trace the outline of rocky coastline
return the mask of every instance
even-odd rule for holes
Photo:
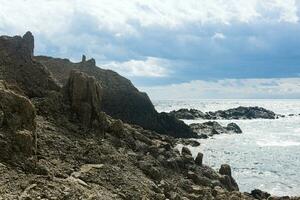
[[[205,112],[205,113],[199,110],[195,109],[180,109],[176,111],[175,110],[170,112],[170,115],[172,115],[179,119],[195,119],[216,120],[231,120],[252,119],[275,119],[281,116],[282,115],[275,114],[274,112],[261,107],[244,107],[240,106],[240,107],[228,109],[229,110],[221,110],[213,112]]]
[[[167,199],[174,200],[217,200],[292,199],[296,200],[300,198],[294,197],[273,197],[268,194],[258,190],[247,193],[240,192],[237,184],[232,175],[230,165],[223,164],[217,172],[201,161],[205,155],[199,153],[194,159],[189,149],[185,147],[179,152],[175,147],[178,138],[189,138],[198,137],[190,127],[167,113],[158,113],[146,94],[140,92],[126,79],[114,72],[96,67],[95,59],[86,60],[85,55],[80,63],[72,63],[68,60],[39,56],[34,56],[34,39],[31,33],[27,32],[24,36],[0,36],[0,43],[0,200],[20,200],[49,199],[64,200],[69,199],[106,200],[115,199],[136,200],[140,199],[163,200]]]

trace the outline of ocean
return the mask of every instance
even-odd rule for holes
[[[229,134],[217,135],[208,139],[200,139],[201,146],[197,147],[190,147],[193,155],[196,156],[198,152],[204,153],[204,164],[211,166],[215,169],[219,169],[220,165],[226,163],[232,167],[233,175],[240,187],[240,191],[249,192],[254,189],[260,189],[269,193],[282,196],[286,195],[293,196],[300,196],[300,100],[154,100],[154,105],[159,112],[168,112],[175,109],[186,108],[194,108],[203,111],[210,111],[223,110],[240,106],[260,106],[273,111],[277,114],[294,115],[272,120],[261,119],[249,120],[217,120],[220,124],[225,125],[231,122],[237,123],[242,128],[243,134]],[[184,120],[185,124],[206,122],[204,120]]]

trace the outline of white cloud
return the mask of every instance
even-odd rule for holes
[[[216,40],[220,39],[221,40],[226,38],[226,36],[222,33],[215,33],[212,38],[212,39],[216,39]]]
[[[104,64],[101,65],[101,67],[118,71],[121,74],[128,77],[164,77],[168,76],[171,72],[168,69],[169,65],[168,61],[165,60],[152,57],[149,57],[145,60],[131,60],[124,62],[112,62]]]
[[[205,98],[203,99],[218,98],[230,98],[234,99],[253,98],[300,98],[300,78],[275,78],[271,79],[226,79],[214,81],[209,81],[197,80],[185,83],[178,84],[174,84],[165,86],[145,87],[140,89],[148,93],[152,99],[198,99]]]
[[[243,1],[229,0],[167,0],[163,1],[159,0],[130,0],[126,1],[114,0],[45,0],[41,1],[33,0],[0,0],[0,29],[8,28],[15,32],[23,32],[28,30],[49,35],[58,32],[67,31],[70,25],[70,19],[83,15],[89,15],[96,19],[99,31],[105,29],[119,34],[123,33],[132,34],[138,34],[133,24],[137,23],[143,27],[156,25],[170,28],[174,28],[189,23],[203,24],[208,23],[218,23],[229,24],[235,21],[242,22],[250,22],[256,20],[265,20],[290,22],[294,23],[298,21],[296,0],[247,0]]]

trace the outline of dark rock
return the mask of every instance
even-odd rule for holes
[[[200,165],[198,166],[202,166],[203,162],[203,153],[201,153],[199,152],[196,157],[195,160],[195,164]]]
[[[242,131],[240,127],[235,123],[229,123],[226,128],[226,129],[228,132],[237,133],[239,134],[243,132]]]
[[[239,133],[243,133],[242,132],[238,125],[234,123],[231,123],[226,126],[228,127],[224,127],[222,126],[217,122],[213,121],[209,121],[209,122],[202,123],[198,123],[190,124],[191,129],[196,133],[203,138],[210,136],[221,134]]]
[[[239,188],[236,182],[232,176],[231,173],[231,167],[229,165],[225,164],[223,164],[219,170],[219,172],[222,176],[220,178],[220,182],[230,191],[239,191]]]
[[[51,76],[50,72],[41,64],[35,61],[32,56],[33,55],[34,41],[32,34],[28,31],[23,37],[17,36],[13,37],[3,36],[0,37],[0,79],[5,80],[9,84],[13,86],[17,86],[21,89],[23,93],[30,97],[39,97],[43,96],[50,90],[54,90],[58,91],[60,89],[59,87]]]
[[[183,156],[192,156],[191,152],[187,147],[183,147],[181,153]]]
[[[85,62],[86,60],[86,56],[84,55],[82,55],[82,61],[80,62]]]
[[[106,113],[116,119],[120,119],[124,122],[139,125],[146,129],[150,129],[162,134],[185,138],[198,137],[192,131],[184,122],[177,120],[178,119],[166,113],[159,113],[156,111],[147,94],[137,90],[129,80],[110,70],[105,70],[95,66],[94,60],[89,60],[85,62],[73,63],[66,59],[57,59],[49,57],[40,56],[34,58],[46,66],[60,83],[62,85],[67,83],[70,72],[74,69],[79,70],[91,76],[94,76],[101,85],[103,90],[101,109]]]
[[[188,146],[196,147],[200,146],[200,142],[197,141],[192,139],[179,139],[177,143],[182,144],[186,146],[187,146],[190,145]]]
[[[180,109],[176,111],[175,110],[170,112],[170,114],[175,116],[176,118],[181,119],[195,119],[199,118],[201,119],[206,118],[206,114],[198,110],[194,109]]]
[[[225,164],[221,165],[221,166],[219,170],[219,173],[222,175],[226,175],[231,176],[231,168],[228,164]]]
[[[94,77],[89,76],[79,71],[73,70],[70,75],[69,80],[64,88],[65,93],[64,94],[66,99],[70,102],[71,108],[78,116],[83,125],[87,127],[91,127],[93,120],[98,118],[100,111],[101,113],[101,109],[102,90],[100,84],[96,81]]]
[[[278,115],[271,111],[261,107],[243,107],[241,106],[239,107],[226,110],[221,110],[214,112],[208,112],[204,113],[198,110],[194,109],[182,109],[175,111],[169,113],[173,115],[179,119],[206,119],[210,120],[223,119],[229,120],[236,119],[255,119],[259,118],[268,119],[275,119]]]
[[[261,191],[262,190],[256,189],[254,190],[252,190],[250,195],[259,200],[261,200],[268,199],[271,195],[269,193]]]

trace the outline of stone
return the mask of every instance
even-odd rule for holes
[[[191,151],[190,152],[189,148],[185,147],[183,147],[181,151],[181,154],[184,156],[192,156]]]
[[[2,127],[4,120],[4,113],[1,109],[0,111],[0,129]]]
[[[101,111],[101,107],[102,89],[99,83],[94,79],[96,78],[86,75],[86,74],[76,70],[71,71],[68,83],[64,86],[64,96],[69,102],[74,113],[76,113],[81,123],[86,127],[91,127],[94,119],[98,119],[98,116]]]
[[[226,164],[222,164],[219,170],[219,173],[222,175],[226,175],[231,176],[231,169],[230,165]]]
[[[241,106],[239,107],[225,110],[221,110],[213,112],[208,112],[204,113],[198,110],[194,109],[180,109],[176,111],[171,111],[170,114],[178,118],[179,119],[205,119],[209,120],[224,119],[228,120],[237,119],[256,119],[260,118],[265,119],[273,119],[277,118],[278,115],[271,111],[261,107],[245,107]]]
[[[84,55],[82,55],[82,61],[80,62],[85,62],[86,60],[86,56]]]
[[[203,153],[201,153],[199,152],[196,157],[195,160],[195,164],[199,165],[197,166],[202,166],[203,164]]]
[[[3,117],[2,118],[2,126],[5,125],[5,126],[13,131],[26,129],[31,131],[35,130],[35,115],[36,115],[34,107],[30,101],[30,100],[9,90],[4,89],[0,89],[0,109],[2,113]]]
[[[27,130],[20,130],[16,132],[15,137],[16,144],[19,148],[20,152],[21,153],[28,156],[33,155],[36,148],[35,145],[36,145],[34,135],[33,133]]]
[[[261,191],[262,190],[256,189],[254,190],[252,190],[250,195],[259,200],[261,200],[268,199],[271,195],[269,193]]]
[[[110,131],[116,135],[123,137],[121,136],[123,136],[124,128],[123,124],[121,120],[116,120],[112,122],[110,127]]]
[[[229,123],[226,128],[227,131],[234,133],[238,133],[238,134],[242,133],[242,131],[240,127],[235,123]]]

